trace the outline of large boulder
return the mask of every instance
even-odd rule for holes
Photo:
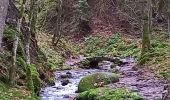
[[[78,92],[82,92],[85,91],[99,87],[103,87],[101,86],[109,84],[112,83],[114,83],[119,81],[119,78],[117,74],[105,72],[100,72],[86,76],[83,78],[81,80],[78,86]]]
[[[91,90],[80,93],[77,97],[76,100],[143,100],[137,93],[128,91],[127,89],[114,89],[102,88],[99,88],[95,89],[91,89]]]

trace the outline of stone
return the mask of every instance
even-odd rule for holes
[[[72,78],[72,74],[63,74],[59,76],[61,77],[59,78]]]
[[[61,85],[64,86],[69,85],[67,84],[71,82],[67,79],[63,79],[65,80],[62,80]]]
[[[106,72],[100,72],[96,73],[83,77],[80,82],[78,86],[78,92],[81,92],[86,91],[92,89],[94,89],[98,87],[102,87],[104,85],[111,84],[109,83],[114,83],[119,81],[119,76],[117,74]]]

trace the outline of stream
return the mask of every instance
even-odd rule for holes
[[[136,92],[146,100],[162,100],[164,90],[165,82],[163,79],[159,79],[151,72],[147,70],[143,69],[134,69],[135,63],[134,64],[134,59],[130,58],[126,58],[128,59],[123,59],[124,62],[126,62],[126,64],[121,66],[117,66],[115,67],[118,71],[120,75],[120,79],[119,82],[107,85],[106,87],[112,88],[123,87],[124,87],[132,91]],[[110,72],[111,68],[109,67],[113,64],[111,63],[113,62],[105,61],[100,68],[101,69],[77,69],[73,70],[57,71],[55,73],[55,80],[56,78],[55,85],[53,86],[48,86],[44,88],[42,88],[40,92],[40,96],[41,100],[74,100],[77,94],[76,92],[78,88],[78,85],[82,77],[97,72]],[[78,62],[80,60],[76,59],[72,59],[66,62],[72,66],[74,66],[74,63]]]

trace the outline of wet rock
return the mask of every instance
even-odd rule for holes
[[[70,96],[68,95],[64,95],[63,98],[70,98]]]
[[[133,92],[138,92],[139,91],[136,86],[132,86],[128,88]]]
[[[57,89],[63,89],[63,87],[62,86],[58,86]]]
[[[55,82],[51,82],[47,84],[50,86],[55,86]]]
[[[119,70],[115,68],[113,68],[109,70],[109,72],[116,73],[118,73]]]
[[[61,85],[64,86],[69,85],[67,84],[71,82],[67,79],[64,80],[63,79]]]
[[[72,73],[70,72],[65,73],[68,75],[72,75]]]
[[[72,78],[72,74],[63,74],[59,76],[61,77],[59,78]]]
[[[113,63],[110,67],[111,68],[115,68],[117,65]]]

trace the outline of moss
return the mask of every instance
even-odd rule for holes
[[[28,65],[27,66],[26,74],[27,78],[26,81],[27,79],[27,85],[28,89],[32,91],[34,94],[34,87],[32,77],[31,67],[32,66]]]
[[[27,67],[26,63],[23,58],[19,57],[17,60],[17,65],[22,67],[22,70],[26,71],[26,65]]]
[[[59,69],[63,70],[71,70],[71,66],[67,65],[68,64],[64,64],[63,63],[62,68]]]
[[[102,88],[98,88],[96,89],[92,89],[88,91],[86,91],[82,93],[79,94],[76,100],[144,100],[138,95],[137,94],[137,93],[127,91],[129,90],[123,89],[114,89]]]
[[[34,87],[34,91],[36,94],[40,91],[41,87],[41,81],[39,77],[40,76],[32,76],[33,83]]]
[[[0,82],[0,100],[38,100],[40,99],[36,97],[31,95],[31,93],[23,88],[13,88],[7,85],[2,82]]]
[[[81,65],[79,66],[82,68],[89,68],[90,66],[90,61],[86,59],[80,62]]]
[[[33,64],[30,65],[32,79],[34,87],[34,91],[37,93],[40,89],[41,85],[41,81],[39,77],[39,73],[38,73],[35,65]]]
[[[33,91],[33,93],[38,93],[38,92],[40,89],[41,85],[41,81],[39,77],[39,73],[38,73],[35,65],[33,64],[29,65],[27,67],[27,86],[29,90]]]
[[[100,72],[102,73],[97,73],[86,76],[83,78],[81,80],[78,86],[78,91],[81,92],[85,91],[99,87],[104,86],[102,85],[106,85],[113,82],[118,82],[119,80],[119,79],[118,75],[112,73]]]
[[[22,41],[19,41],[18,48],[17,49],[17,53],[19,56],[20,57],[25,58],[25,54],[24,45]]]
[[[13,27],[7,25],[6,27],[5,25],[4,36],[5,37],[11,39],[14,37],[17,32]]]

